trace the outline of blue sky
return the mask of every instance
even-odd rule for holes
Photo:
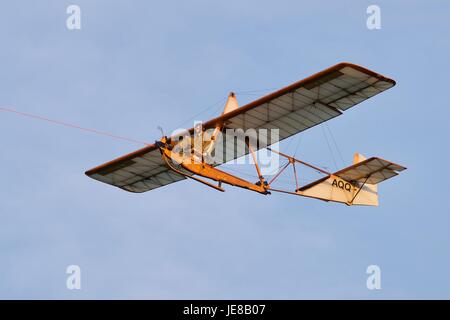
[[[396,79],[397,86],[328,122],[345,161],[350,164],[355,150],[369,156],[379,156],[407,166],[409,170],[379,186],[380,207],[351,207],[278,194],[267,197],[229,187],[223,194],[188,180],[144,194],[131,194],[87,178],[83,171],[142,146],[0,112],[0,174],[3,183],[0,199],[0,298],[62,299],[101,298],[203,299],[398,298],[450,298],[450,208],[447,199],[449,175],[444,165],[450,154],[448,148],[450,105],[448,85],[450,46],[449,3],[441,1],[312,1],[163,1],[38,1],[3,2],[0,12],[0,105],[150,142],[159,137],[158,125],[169,131],[232,92],[282,87],[343,60],[359,64]],[[297,157],[332,168],[333,162],[320,126],[303,133]],[[66,6],[77,3],[82,9],[82,30],[66,30]],[[382,290],[372,292],[366,288],[366,267],[372,264],[381,266]],[[65,267],[74,264],[82,267],[82,290],[67,290]],[[382,30],[371,31],[366,28],[366,7],[374,3],[381,7]],[[199,117],[204,121],[220,112],[221,107],[215,106]],[[298,138],[281,145],[291,154]],[[238,94],[241,105],[257,97]]]

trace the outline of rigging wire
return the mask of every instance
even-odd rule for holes
[[[335,159],[333,151],[329,142],[328,138],[326,134],[326,132],[323,126],[322,127],[322,131],[324,136],[329,150],[332,158],[333,163],[336,169],[337,171],[338,169],[337,164]]]
[[[325,122],[325,125],[328,130],[329,133],[331,137],[338,154],[342,163],[342,165],[345,165],[345,161],[344,160],[340,149],[338,145],[330,128],[328,124],[328,123]]]
[[[218,107],[217,106],[224,102],[228,98],[226,97],[222,97],[221,99],[217,101],[210,105],[209,105],[205,108],[204,108],[196,114],[188,119],[187,119],[175,127],[175,129],[177,129],[179,128],[190,121],[194,120],[195,118],[208,111],[212,111],[214,109],[214,110]],[[213,107],[217,107],[215,108]]]
[[[276,90],[279,88],[263,88],[265,89],[248,90],[237,91],[235,92],[236,94],[245,95],[256,95],[264,92]]]
[[[299,135],[298,141],[296,147],[294,151],[294,153],[293,157],[295,157],[300,146],[301,145],[303,136]]]

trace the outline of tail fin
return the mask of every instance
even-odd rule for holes
[[[375,157],[367,159],[360,154],[356,153],[354,157],[354,164],[348,167],[309,184],[297,190],[297,193],[306,196],[324,200],[344,203],[348,205],[359,205],[378,206],[378,197],[377,184],[398,174],[397,172],[407,168],[391,162]]]

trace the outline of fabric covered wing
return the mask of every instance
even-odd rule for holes
[[[112,185],[131,192],[139,193],[151,190],[175,182],[186,179],[186,178],[167,168],[156,145],[151,145],[135,152],[85,172],[88,176],[99,181]]]
[[[371,97],[395,85],[395,81],[364,68],[350,63],[341,63],[250,103],[240,108],[204,124],[207,129],[213,127],[219,123],[223,123],[225,128],[246,130],[251,129],[267,129],[267,144],[275,143],[340,115],[346,110]],[[237,154],[232,157],[228,156],[233,153],[228,152],[224,162],[240,157],[245,154]],[[270,129],[279,129],[277,138],[270,135]],[[225,146],[224,148],[236,150],[236,146]]]
[[[377,157],[372,157],[335,173],[335,175],[347,181],[354,181],[362,183],[366,182],[368,184],[377,184],[394,176],[398,175],[397,171],[398,172],[405,170],[406,168],[397,164],[391,162]]]

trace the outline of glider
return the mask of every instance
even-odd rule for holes
[[[191,179],[220,191],[225,191],[221,185],[226,184],[239,187],[267,195],[273,192],[279,192],[341,203],[348,205],[361,205],[378,206],[377,184],[394,176],[407,168],[377,157],[365,158],[359,154],[355,154],[353,165],[333,173],[278,151],[271,145],[341,115],[350,108],[394,86],[395,81],[365,68],[351,63],[340,63],[336,65],[240,107],[233,92],[229,95],[223,113],[218,117],[187,130],[181,135],[164,136],[153,144],[87,171],[87,176],[130,192],[139,193],[149,191],[185,179]],[[216,166],[249,154],[253,157],[255,168],[259,179],[256,183],[218,169]],[[287,164],[281,167],[268,179],[262,174],[255,154],[264,148],[279,157],[287,159]],[[239,142],[235,139],[225,142],[217,137],[232,129],[240,129],[244,131],[252,129],[267,133],[265,139],[271,137],[269,145],[262,142],[261,134],[257,138],[256,143],[250,143],[248,137]],[[297,166],[308,166],[324,175],[320,179],[302,186],[299,183]],[[272,186],[284,170],[289,166],[293,168],[296,184],[289,189],[279,189]],[[211,163],[205,159],[220,145],[220,153],[224,155],[219,162]],[[245,145],[242,153],[234,152],[240,143]],[[194,142],[200,136],[200,148],[193,148]],[[277,129],[277,136],[270,133],[272,129]]]

